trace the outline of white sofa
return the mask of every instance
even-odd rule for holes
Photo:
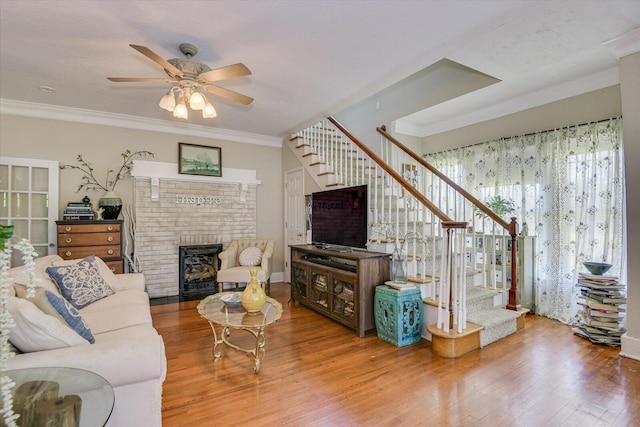
[[[113,275],[100,259],[100,274],[115,292],[78,310],[95,339],[95,343],[90,344],[17,354],[8,361],[8,370],[33,367],[73,367],[95,372],[103,377],[113,386],[115,398],[114,408],[107,426],[119,427],[162,426],[161,405],[162,385],[166,375],[166,358],[163,340],[152,325],[148,295],[145,291],[144,275],[140,273]],[[47,267],[69,263],[55,254],[36,259],[36,285],[61,295],[55,283],[46,272]],[[28,283],[24,267],[9,269],[9,277],[15,283]]]

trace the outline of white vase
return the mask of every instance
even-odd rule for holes
[[[99,199],[98,204],[99,208],[103,210],[102,213],[102,218],[106,220],[112,220],[117,219],[119,215],[122,208],[122,200],[112,191],[108,191]]]

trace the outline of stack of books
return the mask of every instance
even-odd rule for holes
[[[578,303],[581,307],[579,311],[580,323],[572,329],[575,334],[586,338],[595,343],[616,346],[620,345],[621,337],[626,330],[624,324],[627,300],[625,290],[625,285],[619,283],[617,276],[597,275],[581,273],[578,280],[578,286],[581,294]]]
[[[63,213],[63,220],[93,220],[95,213],[91,205],[83,202],[69,202]]]

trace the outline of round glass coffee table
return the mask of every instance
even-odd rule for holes
[[[14,403],[13,410],[21,416],[17,421],[17,425],[49,425],[58,422],[62,419],[79,419],[79,427],[85,427],[104,426],[111,415],[114,404],[114,395],[113,388],[106,379],[92,372],[80,369],[61,367],[39,367],[10,370],[0,373],[0,376],[8,376],[16,384],[13,388]]]
[[[208,296],[199,303],[197,307],[199,314],[209,322],[214,336],[213,350],[214,362],[222,357],[222,353],[216,349],[221,342],[230,347],[253,355],[255,361],[254,372],[258,374],[260,367],[260,353],[264,351],[266,340],[264,332],[266,327],[280,319],[283,310],[281,304],[275,299],[268,297],[260,312],[254,314],[248,312],[240,305],[234,307],[224,303],[220,298],[225,295],[233,294],[233,292],[223,292]],[[248,348],[229,342],[231,330],[243,330],[249,332],[255,339],[255,345]],[[219,339],[215,328],[216,325],[223,327]]]

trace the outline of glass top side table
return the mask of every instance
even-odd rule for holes
[[[227,305],[220,299],[222,296],[230,294],[230,292],[223,292],[208,296],[199,303],[197,307],[199,314],[209,322],[214,336],[213,350],[214,362],[223,356],[217,349],[217,345],[222,343],[230,347],[253,355],[255,361],[254,372],[258,374],[260,367],[260,350],[264,351],[266,341],[264,331],[266,327],[280,319],[283,310],[281,304],[275,299],[268,297],[260,312],[253,314],[248,313],[241,305],[235,307]],[[255,339],[255,347],[247,348],[228,342],[232,330],[243,330],[252,334]],[[219,339],[215,329],[215,325],[222,326],[222,331]]]
[[[14,411],[21,415],[17,421],[18,425],[32,425],[36,422],[36,418],[45,423],[54,422],[64,416],[79,419],[79,427],[85,427],[104,426],[111,415],[114,404],[114,390],[107,380],[95,373],[81,369],[61,367],[39,367],[10,370],[0,373],[0,377],[6,375],[16,383],[13,389]]]

